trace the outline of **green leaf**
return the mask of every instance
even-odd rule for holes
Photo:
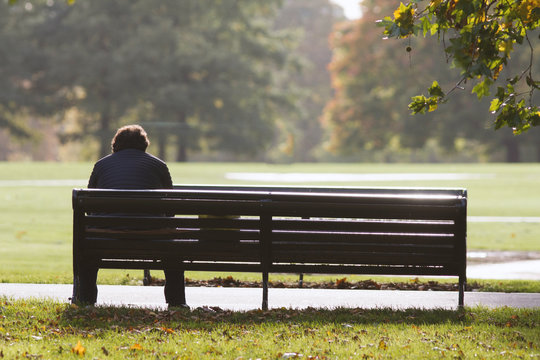
[[[421,22],[423,33],[424,38],[431,29],[432,31],[432,25],[430,21],[429,21],[427,17],[423,17],[421,20]],[[432,33],[433,35],[433,32]]]
[[[476,93],[478,98],[479,99],[480,99],[485,96],[489,96],[490,94],[490,88],[493,82],[488,78],[485,78],[485,79],[473,87],[472,93]]]
[[[491,101],[491,102],[489,110],[493,113],[497,112],[500,108],[503,103],[502,101],[496,98]]]
[[[437,81],[434,81],[429,89],[428,89],[430,96],[442,97],[445,97],[445,95]]]
[[[412,101],[408,106],[408,107],[412,112],[412,114],[424,113],[426,112],[427,98],[423,95],[418,95],[420,96],[416,96],[412,97]]]

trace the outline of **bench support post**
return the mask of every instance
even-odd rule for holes
[[[267,201],[262,201],[261,204],[262,210],[262,214],[260,217],[260,232],[261,254],[262,277],[263,295],[262,306],[262,310],[268,310],[268,276],[271,264],[271,253],[272,231],[272,216],[268,213],[268,209],[265,208]]]
[[[461,308],[464,306],[464,293],[466,285],[466,278],[462,276],[460,276],[459,279],[459,288],[458,307]]]
[[[268,310],[268,272],[263,272],[262,277],[263,294],[262,305],[262,310]]]

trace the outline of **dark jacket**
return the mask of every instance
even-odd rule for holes
[[[152,155],[140,150],[134,149],[125,149],[120,151],[113,153],[101,159],[95,164],[88,184],[88,188],[114,189],[169,189],[173,187],[171,176],[168,167],[163,161]]]

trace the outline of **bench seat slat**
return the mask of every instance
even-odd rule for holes
[[[218,228],[241,229],[259,229],[260,225],[258,218],[251,218],[233,219],[221,218],[209,219],[205,218],[201,219],[194,217],[186,217],[132,216],[105,216],[93,215],[86,218],[86,222],[89,227],[100,228],[134,228],[141,227],[141,223],[148,229],[157,228],[155,229],[166,228]]]
[[[395,232],[400,233],[407,232],[430,233],[450,233],[455,230],[455,226],[453,222],[446,221],[446,222],[441,221],[437,222],[433,221],[429,222],[423,221],[396,221],[380,219],[332,219],[326,218],[318,219],[275,219],[273,225],[273,230],[318,231],[331,231],[335,230],[340,231],[377,232]]]
[[[435,244],[446,245],[451,245],[455,244],[455,238],[446,234],[436,234],[429,236],[425,234],[410,234],[406,235],[400,234],[369,234],[339,233],[273,233],[272,245],[278,245],[291,243],[304,244],[308,246],[311,244],[330,244],[335,243],[336,245],[340,243],[347,244],[369,244],[373,243],[377,244],[402,244],[413,245],[418,244],[437,245]]]
[[[336,266],[332,265],[328,265],[282,264],[272,264],[271,267],[272,272],[295,273],[326,274],[350,274],[399,275],[446,275],[450,276],[454,275],[458,268],[452,265],[443,267],[427,266],[394,266],[354,265],[340,265]]]
[[[405,254],[397,252],[354,251],[347,253],[336,251],[328,251],[323,254],[317,251],[293,252],[283,252],[277,251],[272,254],[272,262],[327,263],[341,264],[346,263],[358,264],[365,263],[372,264],[376,263],[383,264],[432,264],[454,262],[458,260],[454,256],[450,255],[420,253],[411,253]]]
[[[276,204],[271,213],[277,216],[302,217],[350,218],[378,219],[413,220],[451,220],[455,219],[458,213],[458,208],[453,206],[436,206],[414,205],[409,206],[403,205],[386,205],[376,206],[356,204],[324,204],[324,206],[318,207],[308,203]]]
[[[87,238],[97,239],[101,238],[110,239],[137,240],[143,239],[152,240],[196,240],[218,242],[232,242],[246,240],[258,240],[259,236],[259,232],[254,230],[244,230],[240,231],[236,230],[162,230],[105,230],[95,230],[87,232]]]
[[[349,251],[359,250],[370,251],[398,251],[403,253],[424,252],[429,252],[433,253],[446,251],[447,252],[455,250],[455,245],[451,243],[440,244],[442,243],[427,244],[401,243],[397,242],[391,243],[386,243],[369,242],[363,243],[345,242],[333,241],[331,242],[306,243],[300,242],[290,242],[282,243],[280,242],[272,244],[272,252],[281,251],[299,251],[336,251],[336,249],[340,249],[340,251],[346,253]]]

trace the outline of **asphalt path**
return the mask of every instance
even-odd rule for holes
[[[438,308],[457,309],[458,293],[449,291],[361,290],[307,289],[269,289],[269,308],[288,308],[303,309],[308,307],[321,308],[353,307],[368,308],[392,308],[396,309],[413,308],[433,309]],[[188,304],[191,308],[204,307],[218,307],[225,310],[245,311],[261,308],[262,292],[260,288],[187,287],[186,296]],[[151,286],[99,285],[98,305],[129,306],[162,309],[166,308],[162,287]],[[504,263],[469,265],[467,269],[467,278],[472,279],[505,279],[540,280],[540,260],[524,260]],[[30,284],[0,283],[0,296],[17,299],[28,298],[48,298],[67,303],[72,293],[72,284]],[[520,308],[540,307],[540,293],[503,293],[465,292],[465,306],[474,306],[499,307],[506,306]]]
[[[345,290],[323,289],[271,289],[269,291],[269,308],[283,308],[304,309],[309,307],[330,309],[339,307],[354,308],[386,308],[401,309],[410,308],[433,309],[457,309],[458,293],[449,291],[413,291],[391,290]],[[261,309],[262,289],[258,288],[191,287],[186,287],[186,299],[190,308],[207,307],[218,307],[225,310],[243,311]],[[117,306],[129,306],[162,309],[166,308],[162,287],[152,286],[100,285],[98,289],[98,305]],[[24,284],[2,283],[0,287],[0,295],[15,299],[47,298],[62,302],[68,302],[72,292],[72,286],[68,284]],[[532,308],[540,307],[540,293],[499,293],[465,292],[465,305],[470,306]]]

